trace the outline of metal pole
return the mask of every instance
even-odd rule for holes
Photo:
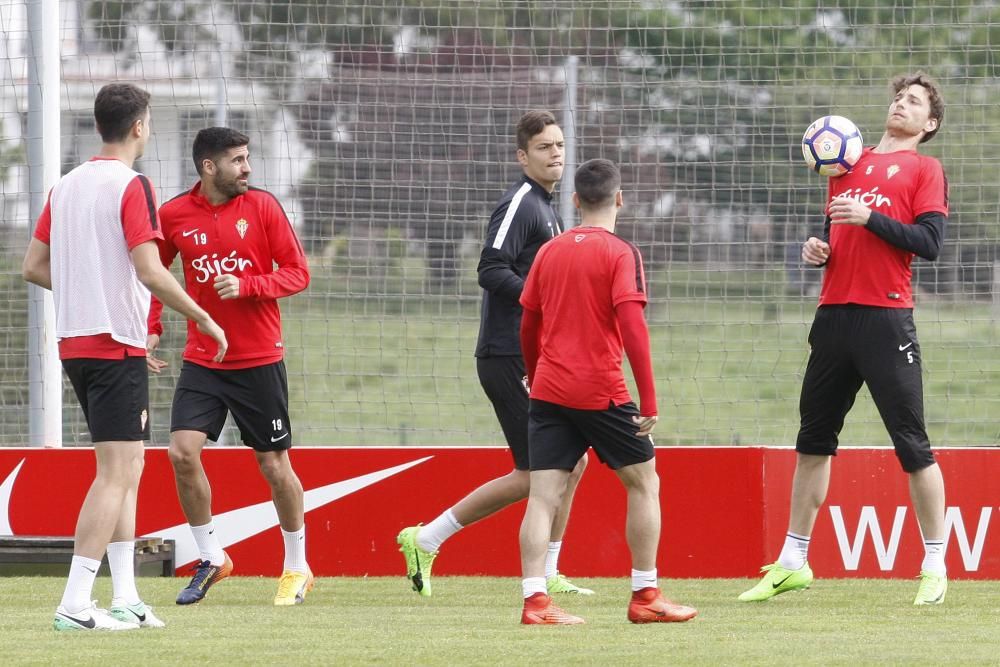
[[[565,144],[563,182],[560,186],[560,213],[563,220],[563,229],[568,229],[576,225],[574,207],[572,202],[573,184],[573,178],[576,168],[576,118],[578,75],[578,56],[568,56],[565,66],[566,76],[566,90],[564,102],[562,130],[564,134]]]
[[[38,0],[27,3],[30,56],[28,60],[28,89],[27,158],[29,171],[30,219],[29,230],[33,231],[35,221],[44,207],[48,192],[60,176],[60,105],[59,0]],[[35,285],[29,285],[28,305],[29,441],[30,446],[62,446],[62,381],[55,335],[55,313],[52,293]]]

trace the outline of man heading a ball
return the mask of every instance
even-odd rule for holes
[[[926,549],[914,605],[940,604],[948,589],[945,563],[944,482],[933,455],[924,423],[920,349],[912,315],[911,260],[916,255],[933,262],[940,254],[948,213],[948,185],[943,169],[937,159],[917,153],[917,147],[937,134],[943,118],[944,104],[934,80],[920,72],[896,77],[891,83],[893,94],[880,144],[866,149],[850,173],[830,180],[823,240],[812,236],[802,245],[804,263],[825,269],[819,304],[808,339],[811,349],[800,395],[800,428],[796,442],[797,460],[792,489],[788,532],[777,562],[764,568],[766,574],[758,584],[738,597],[743,601],[763,601],[783,592],[808,588],[814,577],[806,559],[811,532],[828,489],[832,456],[836,454],[839,432],[863,382],[867,385],[892,440],[900,464],[909,477],[910,492]]]

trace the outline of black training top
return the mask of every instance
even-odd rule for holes
[[[508,356],[519,356],[521,352],[519,335],[522,311],[519,300],[527,274],[541,245],[561,232],[562,220],[553,205],[553,195],[527,176],[523,176],[500,199],[491,216],[479,264],[477,268],[479,285],[483,288],[480,328],[475,357]]]

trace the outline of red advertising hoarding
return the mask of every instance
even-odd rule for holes
[[[429,521],[481,483],[510,471],[510,455],[502,448],[297,448],[290,455],[306,492],[308,558],[316,575],[402,575],[403,562],[394,539],[401,527]],[[794,452],[788,449],[752,447],[657,448],[663,522],[659,568],[664,577],[742,577],[755,575],[761,565],[775,560],[785,535]],[[890,449],[844,449],[834,461],[831,488],[813,534],[809,560],[818,577],[910,577],[916,576],[922,556],[921,536],[908,497],[907,479]],[[78,511],[94,472],[94,454],[88,448],[50,449],[0,448],[0,535],[72,535]],[[951,578],[1000,579],[1000,448],[944,449],[937,452],[947,485],[948,565]],[[249,450],[238,448],[208,448],[202,458],[213,489],[213,509],[218,534],[237,565],[237,575],[275,575],[282,566],[282,543],[268,489]],[[575,576],[624,576],[631,566],[624,535],[625,494],[614,474],[593,458],[578,491],[561,558],[561,569]],[[435,574],[519,575],[517,535],[524,504],[519,504],[462,531],[448,541],[435,565]],[[178,567],[197,558],[197,553],[177,500],[170,464],[164,448],[148,448],[139,498],[137,533],[176,539]]]

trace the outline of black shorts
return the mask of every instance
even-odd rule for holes
[[[240,432],[243,443],[257,451],[279,451],[289,449],[293,443],[288,412],[288,395],[286,369],[282,362],[244,369],[230,370],[211,369],[184,361],[173,399],[170,431],[187,430],[204,432],[212,441],[217,441],[225,424],[227,413],[231,413]]]
[[[911,310],[847,305],[818,307],[809,335],[810,353],[800,396],[800,426],[795,449],[803,454],[834,455],[838,446],[838,436],[863,382],[867,385],[893,443],[897,457],[906,472],[915,472],[934,464],[934,459],[924,422],[921,357]]]
[[[558,469],[571,470],[591,445],[601,461],[614,470],[648,461],[654,457],[655,453],[651,436],[637,436],[638,426],[631,418],[640,416],[635,404],[631,402],[601,410],[579,410],[531,398],[529,412],[530,470]]]
[[[523,360],[520,356],[498,356],[496,357],[477,358],[477,370],[481,385],[492,404],[511,452],[515,468],[519,470],[529,470],[528,434],[528,393],[524,383],[525,371]]]
[[[124,441],[131,442],[148,440],[150,436],[148,413],[148,374],[145,357],[126,357],[122,359],[66,359],[61,362],[71,382],[84,414],[93,442]]]

